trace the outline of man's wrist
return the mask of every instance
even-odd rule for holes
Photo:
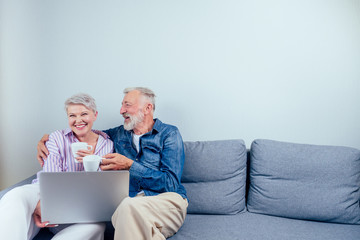
[[[130,159],[129,158],[127,170],[131,170],[130,169],[134,161]]]

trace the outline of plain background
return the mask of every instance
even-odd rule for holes
[[[157,0],[0,0],[0,101],[1,107],[0,130],[0,190],[41,170],[36,158],[36,145],[42,135],[68,126],[63,104],[66,99],[75,93],[84,92],[91,94],[97,101],[99,116],[94,128],[105,129],[123,124],[123,120],[119,113],[124,87],[145,86],[154,90],[157,95],[155,116],[165,122],[178,126],[185,141],[233,139],[244,139],[248,148],[254,139],[261,138],[302,143],[326,145],[337,145],[360,148],[360,0],[354,0],[185,0],[179,1]]]

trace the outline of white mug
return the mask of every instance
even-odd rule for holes
[[[85,171],[89,171],[94,172],[92,171],[97,171],[99,168],[100,162],[101,164],[102,157],[101,157],[97,155],[88,155],[83,158],[83,164]]]
[[[78,163],[80,163],[76,160],[77,159],[75,158],[80,156],[75,153],[78,152],[80,150],[87,150],[91,151],[93,148],[93,146],[91,145],[89,145],[85,142],[74,142],[76,143],[72,143],[71,146],[72,153],[74,157],[75,162]]]

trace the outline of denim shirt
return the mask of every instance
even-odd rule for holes
[[[128,131],[124,129],[123,125],[104,131],[114,141],[114,148],[117,153],[121,154],[134,161],[130,169],[130,180],[129,193],[130,197],[136,196],[136,194],[143,190],[146,196],[153,196],[165,192],[175,192],[186,198],[186,191],[181,183],[181,179],[185,158],[183,140],[177,127],[162,123],[159,119],[154,119],[155,122],[152,130],[140,137],[140,147],[138,153],[132,139],[132,131]]]

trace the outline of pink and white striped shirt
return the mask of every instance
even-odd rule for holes
[[[72,154],[71,148],[71,144],[79,141],[72,132],[70,128],[63,130],[58,130],[50,134],[49,139],[46,143],[49,153],[48,158],[44,161],[43,172],[65,172],[84,171],[83,163],[76,163]],[[113,153],[113,143],[107,134],[103,132],[96,130],[91,130],[94,132],[99,135],[99,136],[94,153],[96,155],[103,156],[109,153]],[[34,179],[32,183],[38,182],[38,178]]]

